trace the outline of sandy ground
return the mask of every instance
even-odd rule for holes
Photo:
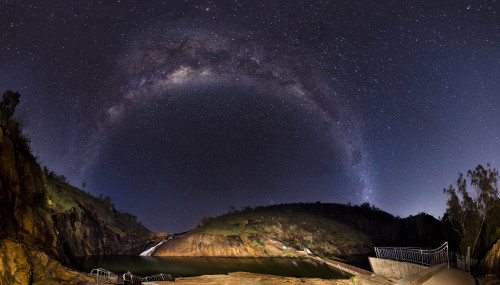
[[[243,272],[237,272],[221,275],[209,275],[194,277],[185,277],[176,279],[175,283],[187,285],[192,285],[207,284],[211,285],[220,284],[226,285],[253,284],[271,285],[278,284],[295,284],[332,285],[353,285],[352,281],[348,279],[331,279],[309,278],[304,278],[286,277],[262,274]],[[360,275],[355,277],[355,284],[358,285],[368,284],[375,285],[379,285],[393,284],[397,280],[393,280],[380,276],[364,276]],[[172,285],[172,282],[153,282],[159,285]]]
[[[421,285],[476,285],[475,280],[469,273],[456,269],[449,268],[451,269],[445,269],[440,271],[435,275]]]
[[[331,280],[316,278],[302,278],[288,277],[242,272],[234,272],[234,273],[215,275],[208,275],[193,277],[185,277],[177,278],[175,282],[155,282],[153,283],[164,285],[182,284],[187,285],[193,285],[206,284],[213,285],[217,284],[230,285],[261,284],[265,285],[284,284],[308,284],[321,285],[325,284],[342,285],[351,285],[353,284],[351,280]]]

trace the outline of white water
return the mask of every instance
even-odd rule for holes
[[[157,247],[165,243],[172,238],[170,238],[170,237],[168,238],[167,239],[162,241],[156,245],[146,250],[139,255],[140,256],[151,256],[154,252]]]

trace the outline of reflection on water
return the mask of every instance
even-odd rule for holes
[[[180,276],[190,276],[214,274],[223,274],[231,272],[243,271],[247,272],[298,277],[312,277],[328,279],[341,279],[350,277],[340,271],[325,264],[307,259],[293,258],[243,258],[221,257],[167,257],[145,256],[89,256],[77,258],[75,266],[82,271],[89,272],[95,268],[103,268],[113,272],[121,274],[129,270],[133,273],[139,275],[148,275],[160,273],[167,273]]]

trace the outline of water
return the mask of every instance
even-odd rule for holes
[[[160,273],[166,273],[178,276],[192,276],[216,274],[223,274],[240,271],[283,276],[302,277],[309,277],[329,279],[342,279],[350,277],[348,273],[344,273],[323,263],[303,258],[243,258],[221,257],[167,257],[145,256],[89,256],[77,258],[75,264],[76,268],[85,272],[89,272],[95,268],[102,268],[116,273],[121,274],[129,270],[135,274],[145,276]]]

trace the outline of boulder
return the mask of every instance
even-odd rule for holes
[[[497,276],[497,278],[500,278],[500,238],[487,253],[486,255],[482,260],[479,267],[479,273],[482,275],[493,274]]]
[[[10,239],[0,240],[0,285],[6,284],[17,285],[35,284],[42,281],[51,280],[51,284],[66,284],[71,281],[78,280],[84,280],[91,281],[91,279],[82,274],[72,270],[62,265],[44,252],[31,248],[26,245]]]

